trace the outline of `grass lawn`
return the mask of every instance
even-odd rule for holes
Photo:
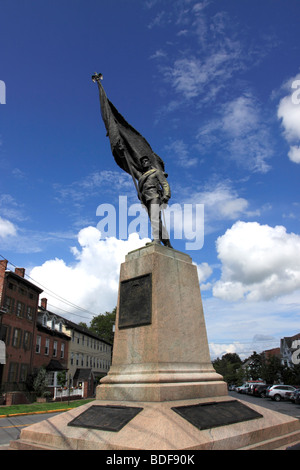
[[[73,400],[75,401],[70,400],[70,402],[65,401],[59,402],[55,402],[37,403],[37,402],[30,404],[25,404],[6,406],[0,406],[0,417],[4,415],[7,416],[17,414],[28,414],[40,412],[40,413],[44,412],[44,413],[53,411],[58,410],[65,410],[77,407],[90,402],[94,399],[84,399],[86,400],[80,399],[82,400]]]

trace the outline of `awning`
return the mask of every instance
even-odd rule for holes
[[[87,381],[93,377],[92,369],[88,368],[89,369],[81,369],[77,368],[73,378],[73,380],[82,381]]]
[[[52,358],[46,367],[46,370],[49,371],[56,371],[69,370],[61,364],[58,360],[53,359]]]
[[[0,364],[6,364],[6,347],[4,342],[2,341],[0,341]]]

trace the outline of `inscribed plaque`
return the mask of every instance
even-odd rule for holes
[[[68,423],[69,426],[88,428],[116,432],[120,431],[124,426],[140,412],[143,408],[136,407],[118,406],[111,405],[105,406],[101,406],[93,405],[85,411]]]
[[[233,401],[213,402],[195,405],[175,407],[171,408],[173,410],[200,430],[212,428],[241,422],[264,417],[259,413],[238,401],[234,400]]]
[[[120,293],[119,316],[119,329],[132,327],[136,327],[144,325],[151,324],[152,314],[152,275],[150,273],[145,275],[136,277],[128,280],[122,281],[120,284]]]

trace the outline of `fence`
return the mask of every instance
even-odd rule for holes
[[[65,388],[55,387],[54,390],[54,400],[59,399],[66,399],[70,397],[75,397],[82,398],[84,395],[84,385],[81,387],[77,387]]]

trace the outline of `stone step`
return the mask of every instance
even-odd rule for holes
[[[58,450],[56,448],[44,445],[22,440],[23,439],[19,439],[17,440],[11,441],[7,449],[8,450],[54,450]]]
[[[237,450],[286,450],[286,448],[300,443],[300,432],[299,430],[284,435],[269,439],[250,445],[243,447]]]

